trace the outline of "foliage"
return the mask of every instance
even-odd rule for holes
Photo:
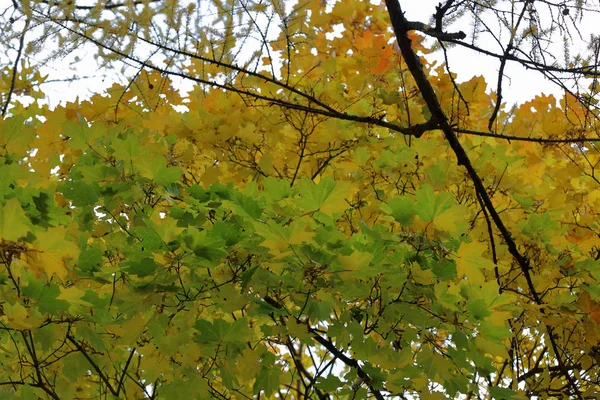
[[[384,7],[362,2],[324,7],[316,0],[297,12],[270,47],[284,60],[262,59],[264,70],[205,60],[211,47],[197,51],[184,72],[198,83],[185,97],[175,90],[168,73],[147,62],[130,84],[52,110],[36,101],[27,108],[16,101],[0,125],[0,299],[0,387],[2,398],[354,398],[454,398],[463,396],[502,399],[565,397],[594,398],[599,390],[600,195],[597,110],[568,93],[559,101],[543,94],[511,111],[496,106],[497,99],[480,76],[460,84],[443,68],[414,55],[430,52],[421,35],[410,30],[391,32],[390,25],[404,22]],[[19,81],[36,86],[46,78],[21,69]],[[345,28],[337,38],[328,35],[336,23]],[[283,16],[283,4],[275,1],[268,5]],[[37,88],[26,92],[37,99],[43,96]],[[230,55],[234,40],[220,48]],[[413,66],[420,61],[425,82]]]

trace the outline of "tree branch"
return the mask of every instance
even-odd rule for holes
[[[511,234],[500,217],[482,181],[457,137],[455,132],[443,110],[433,88],[424,72],[420,61],[412,48],[411,41],[408,36],[409,27],[401,8],[398,0],[386,0],[386,4],[398,43],[405,61],[427,105],[432,116],[432,120],[438,121],[447,141],[457,157],[458,164],[465,167],[474,185],[476,191],[482,200],[496,226],[507,245],[509,251],[519,266],[527,282],[527,286],[537,305],[544,305],[533,283],[531,273],[531,267],[528,259],[521,254]],[[546,330],[560,368],[562,373],[578,399],[583,398],[574,379],[569,373],[569,371],[562,358],[551,328],[547,326]]]
[[[380,400],[384,400],[383,394],[377,389],[373,385],[372,379],[370,377],[361,367],[358,362],[358,361],[345,355],[343,352],[336,348],[330,340],[326,339],[319,335],[314,333],[314,332],[309,326],[309,329],[313,335],[313,339],[322,345],[335,356],[348,366],[356,369],[358,377],[362,379],[376,399]]]
[[[386,121],[382,118],[370,116],[360,116],[338,111],[329,106],[325,105],[326,109],[311,107],[310,102],[320,105],[324,104],[312,96],[294,89],[294,92],[309,100],[309,105],[300,104],[250,91],[238,88],[228,84],[222,84],[205,79],[193,77],[181,72],[169,70],[135,58],[115,48],[109,46],[56,20],[51,21],[72,33],[85,39],[99,47],[109,51],[144,68],[156,71],[166,75],[175,76],[242,95],[266,102],[270,105],[274,105],[288,109],[293,109],[336,119],[351,121],[387,128],[393,131],[419,138],[426,132],[438,128],[438,122],[433,120],[407,127],[403,127]],[[279,81],[260,74],[250,72],[242,68],[215,60],[205,59],[210,63],[252,75],[273,83],[285,89],[290,90],[291,86]]]
[[[100,7],[105,10],[110,10],[126,6],[146,5],[150,3],[159,2],[160,0],[135,1],[133,2],[111,3],[110,0],[107,0],[104,5]],[[98,7],[94,6],[73,5],[71,1],[67,1],[65,6],[79,10],[92,10]],[[64,2],[60,2],[49,0],[39,0],[39,2],[51,6],[63,6]]]
[[[547,143],[573,143],[596,142],[600,142],[600,138],[588,138],[584,137],[572,138],[550,138],[528,137],[522,137],[518,136],[501,134],[493,132],[489,132],[479,131],[467,129],[456,128],[453,130],[457,133],[466,134],[475,136],[490,137],[500,139],[504,139],[510,141],[519,141],[534,142],[542,144]]]
[[[16,83],[16,79],[18,72],[18,64],[22,56],[23,51],[24,47],[25,36],[30,24],[30,18],[27,18],[25,24],[22,34],[20,35],[19,46],[15,60],[13,66],[11,85],[8,91],[6,100],[3,106],[2,111],[2,118],[6,115]]]
[[[106,386],[112,395],[118,396],[118,391],[114,389],[109,381],[107,376],[103,373],[98,365],[91,357],[84,348],[71,334],[67,334],[67,339],[75,346],[77,350],[81,352],[83,356],[87,359],[91,366],[98,375],[99,377]]]
[[[418,21],[407,21],[408,31],[413,30],[419,31],[425,33],[426,35],[434,37],[440,40],[450,41],[453,40],[461,40],[466,38],[466,34],[462,31],[451,33],[443,32],[439,26],[433,27],[430,26]]]

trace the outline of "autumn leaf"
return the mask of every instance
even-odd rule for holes
[[[592,300],[590,296],[587,292],[584,291],[580,293],[580,306],[583,311],[593,320],[597,323],[600,323],[600,304],[597,302]]]
[[[6,201],[6,202],[0,209],[0,238],[11,241],[15,241],[19,238],[27,235],[29,231],[29,227],[31,224],[23,210],[18,199],[13,198]]]

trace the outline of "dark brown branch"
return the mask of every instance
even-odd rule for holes
[[[450,41],[451,40],[461,40],[466,38],[466,34],[462,31],[457,32],[453,33],[443,32],[438,26],[432,27],[421,22],[417,21],[407,21],[408,30],[414,30],[422,32],[429,36],[435,37],[440,40]]]
[[[319,335],[314,334],[313,339],[322,345],[335,356],[348,366],[356,369],[358,377],[362,379],[376,399],[383,400],[384,398],[383,394],[377,389],[373,385],[372,379],[369,376],[361,367],[358,362],[358,361],[345,355],[343,352],[336,348],[334,344],[330,340],[326,339]],[[309,329],[313,333],[311,329]]]
[[[313,377],[311,374],[301,362],[302,357],[295,349],[291,339],[288,335],[286,345],[291,356],[293,362],[299,374],[301,379],[300,379],[305,389],[305,395],[308,399],[308,395],[311,389],[315,390],[315,394],[316,393],[320,400],[327,400],[330,398],[321,391],[321,390],[315,387],[316,381],[316,377]],[[301,378],[306,378],[309,382],[308,384]]]
[[[457,137],[455,132],[443,110],[433,88],[424,72],[419,59],[415,53],[408,35],[409,27],[401,8],[398,0],[386,0],[386,4],[398,43],[405,61],[427,105],[432,116],[432,120],[438,121],[440,126],[450,146],[456,155],[458,164],[465,167],[474,185],[476,192],[480,197],[506,244],[509,251],[519,266],[527,283],[528,288],[536,304],[540,305],[544,304],[533,283],[531,273],[531,267],[528,259],[521,254],[511,234],[500,217],[482,181]],[[550,341],[561,371],[577,398],[582,400],[582,396],[574,379],[571,375],[561,356],[560,351],[551,328],[547,327],[548,337]]]
[[[500,65],[498,75],[497,85],[496,92],[496,103],[488,122],[488,130],[492,131],[494,122],[500,110],[502,101],[502,86],[506,64],[508,57],[513,49],[513,45],[516,32],[519,26],[528,7],[528,3],[526,1],[516,23],[512,28],[510,37],[509,42],[505,50],[503,55],[500,60]]]
[[[5,116],[9,106],[13,92],[15,88],[18,71],[18,64],[22,56],[24,48],[25,36],[30,24],[30,20],[31,19],[27,18],[23,31],[20,37],[19,44],[16,57],[13,66],[12,76],[11,81],[11,85],[8,91],[6,100],[3,106],[2,111],[2,117]]]
[[[510,141],[519,141],[534,142],[542,144],[545,143],[573,143],[596,142],[600,142],[600,138],[587,138],[583,137],[573,138],[565,138],[563,139],[555,138],[523,137],[511,135],[500,134],[492,132],[486,132],[466,129],[456,128],[453,130],[457,133],[472,135],[477,136],[490,137],[500,139],[504,139]]]
[[[37,378],[37,383],[41,389],[45,391],[51,398],[59,400],[58,396],[52,388],[47,386],[47,379],[43,375],[41,370],[41,366],[36,354],[35,347],[35,343],[32,335],[30,330],[25,331],[21,331],[22,337],[29,354],[31,356],[32,362]]]
[[[101,8],[105,10],[110,10],[122,7],[127,6],[147,5],[148,3],[159,2],[160,0],[135,1],[131,3],[129,2],[116,3],[112,3],[108,0]],[[79,10],[94,10],[97,6],[72,5],[72,1],[62,2],[55,1],[49,0],[39,0],[39,2],[50,6],[62,6],[65,2],[68,7],[73,8]]]
[[[560,366],[550,366],[548,367],[537,367],[533,368],[521,375],[517,377],[517,382],[521,382],[527,379],[536,375],[544,372],[544,370],[548,370],[550,372],[556,372],[560,373],[561,371]],[[574,364],[576,365],[569,366],[567,369],[571,370],[580,369],[582,365],[578,364]]]
[[[122,388],[124,388],[123,383],[128,369],[136,350],[135,346],[134,348],[131,349],[129,356],[123,369],[123,371],[120,379],[117,386],[117,396]]]
[[[443,24],[443,19],[450,8],[453,4],[455,0],[446,0],[446,2],[443,6],[440,2],[440,4],[436,6],[436,12],[434,15],[434,19],[436,24],[435,26],[435,30],[439,32],[443,30],[442,26]]]
[[[275,105],[288,109],[293,109],[337,119],[358,122],[387,128],[393,131],[419,138],[426,132],[438,128],[438,122],[433,120],[407,127],[402,127],[396,124],[385,121],[381,118],[369,116],[358,116],[338,111],[330,107],[331,111],[313,107],[259,94],[248,90],[243,90],[227,84],[220,84],[216,82],[205,79],[192,77],[183,73],[158,67],[146,62],[137,59],[117,49],[111,47],[83,33],[73,29],[58,21],[54,20],[51,21],[72,33],[77,35],[100,47],[141,66],[161,73],[167,75],[176,76],[193,81],[200,84],[204,84],[241,95],[248,96],[255,99],[264,101],[271,105]],[[274,83],[285,89],[290,88],[290,86],[273,79]],[[303,97],[311,98],[311,102],[318,104],[320,101],[309,95],[303,93]],[[217,65],[223,64],[215,60],[209,60]],[[258,74],[261,79],[269,80],[266,77]],[[235,67],[230,65],[229,68],[234,70],[240,67]]]
[[[108,378],[102,371],[98,365],[91,357],[86,350],[71,334],[67,334],[67,338],[75,347],[87,360],[90,364],[90,365],[98,375],[101,380],[106,386],[112,395],[118,396],[118,391],[113,388]]]

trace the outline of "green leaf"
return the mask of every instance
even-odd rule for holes
[[[149,153],[148,149],[141,145],[140,140],[133,134],[131,133],[127,135],[126,139],[122,139],[116,138],[112,141],[112,147],[114,150],[114,158],[127,161],[134,161],[138,158],[142,158]]]
[[[557,222],[551,219],[551,214],[547,212],[540,215],[534,214],[530,215],[527,219],[519,222],[519,226],[521,227],[524,234],[534,238],[538,237],[542,238],[546,238],[550,237],[551,233],[555,231],[558,226]]]
[[[277,366],[271,366],[262,369],[255,382],[253,386],[253,393],[257,395],[263,390],[268,399],[272,394],[278,390],[280,384],[280,380],[282,373],[281,369]]]
[[[520,398],[517,392],[511,389],[497,386],[491,386],[489,389],[491,395],[493,399],[504,400],[509,400],[518,399]]]
[[[344,383],[338,378],[332,374],[331,374],[326,377],[319,377],[317,380],[316,387],[328,393],[331,393],[342,387],[343,387]]]
[[[103,261],[103,253],[100,249],[93,247],[87,247],[80,253],[79,258],[77,262],[79,269],[85,272],[91,273],[97,271],[99,271]]]
[[[500,343],[502,339],[508,338],[512,336],[510,329],[507,325],[496,325],[489,321],[484,321],[480,323],[478,329],[479,333],[484,337],[494,342]]]
[[[194,227],[189,227],[184,234],[183,238],[187,246],[193,251],[195,255],[209,261],[218,261],[227,254],[223,249],[225,242],[221,237],[209,236],[206,230],[201,231]]]
[[[287,180],[277,179],[273,177],[266,177],[262,182],[264,189],[264,194],[273,201],[277,202],[292,195],[292,190],[288,181]]]
[[[416,193],[415,212],[422,220],[428,222],[433,221],[435,217],[452,206],[455,202],[451,195],[445,192],[436,195],[433,189],[430,185],[423,185]]]
[[[169,382],[164,384],[157,389],[159,399],[170,400],[185,397],[192,399],[205,399],[210,398],[210,389],[206,380],[195,371],[188,371],[183,374],[183,379],[179,379],[175,382]]]
[[[482,320],[486,317],[492,314],[488,306],[484,300],[480,299],[472,299],[467,302],[466,309],[478,320]]]
[[[240,193],[233,193],[230,203],[232,210],[236,211],[239,215],[247,216],[253,219],[257,219],[261,217],[263,210],[258,201],[248,196],[244,195]]]
[[[94,183],[89,184],[82,181],[71,181],[60,185],[58,190],[61,191],[66,198],[72,201],[73,206],[80,207],[82,206],[95,205],[100,197],[100,188],[98,184]]]
[[[381,206],[381,209],[385,212],[390,215],[398,222],[403,226],[410,226],[412,222],[412,218],[415,213],[417,207],[414,200],[407,196],[402,196],[400,197],[395,197],[389,200],[388,203]]]
[[[39,311],[43,313],[48,313],[55,314],[61,311],[68,311],[70,305],[67,301],[56,298],[61,294],[60,287],[54,283],[49,283],[45,284],[31,276],[28,278],[28,285],[22,288],[22,294],[27,297],[33,300],[37,303]]]
[[[198,343],[217,344],[223,343],[240,344],[251,339],[252,333],[245,318],[241,318],[231,323],[230,323],[222,319],[215,319],[213,322],[203,319],[195,321],[194,328],[200,332],[193,340]]]
[[[437,187],[443,184],[445,179],[447,175],[445,171],[441,168],[439,164],[435,164],[428,168],[427,171],[427,175],[429,179],[430,182]]]
[[[229,221],[217,221],[209,232],[209,236],[222,239],[227,247],[232,246],[239,242],[243,238],[243,233],[238,225]]]
[[[168,185],[175,182],[179,181],[182,173],[182,169],[178,167],[168,167],[161,165],[161,167],[154,171],[154,179],[157,184],[162,185]]]
[[[160,266],[151,258],[144,258],[139,261],[129,261],[124,264],[124,268],[128,273],[142,277],[153,275],[156,270]]]
[[[331,216],[333,213],[340,214],[349,207],[345,199],[349,193],[348,186],[343,183],[336,183],[332,178],[328,177],[321,180],[318,184],[314,184],[310,179],[302,179],[299,184],[298,189],[300,197],[296,199],[296,205],[301,209],[309,212],[316,211],[320,211],[327,215]]]

